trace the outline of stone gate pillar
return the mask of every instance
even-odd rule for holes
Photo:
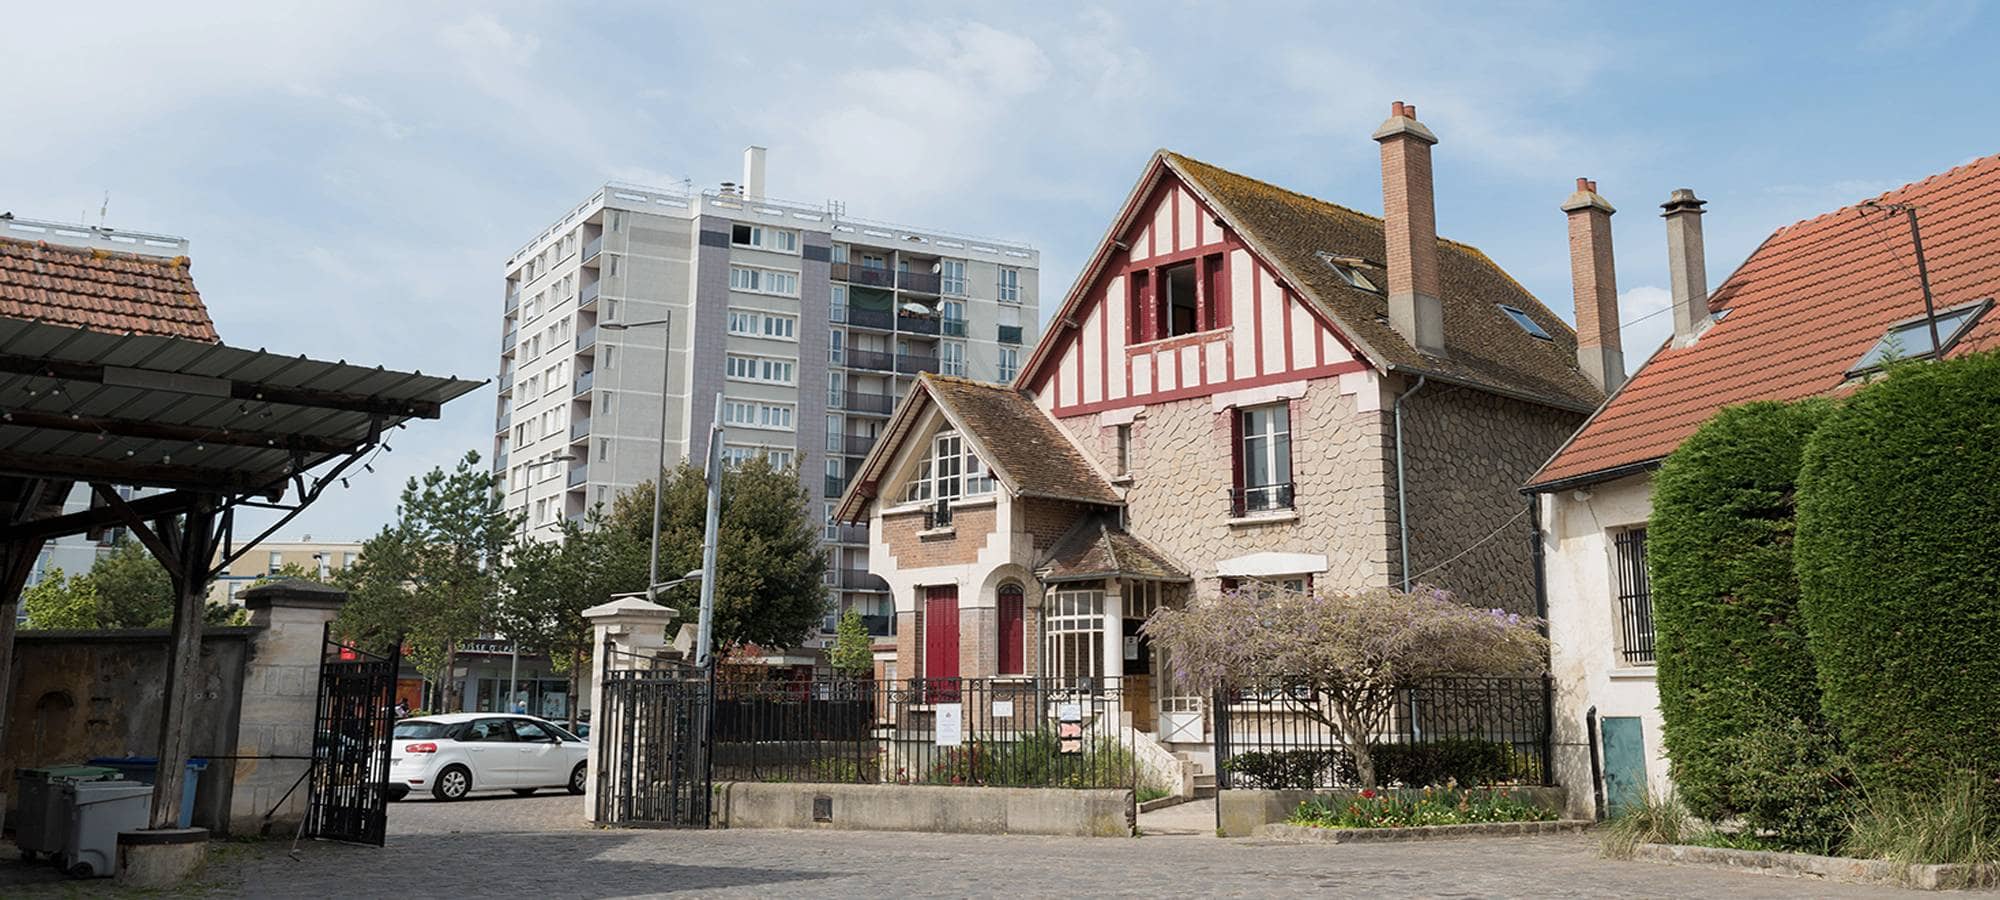
[[[667,629],[679,613],[675,610],[631,595],[583,611],[582,615],[593,627],[589,689],[591,698],[591,730],[585,798],[586,817],[595,822],[598,814],[599,767],[606,747],[614,746],[621,736],[625,723],[607,701],[603,687],[607,670],[633,667],[638,660],[623,654],[634,654],[649,659],[667,650]],[[607,647],[619,656],[612,659]]]

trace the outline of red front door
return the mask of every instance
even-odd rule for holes
[[[924,678],[933,680],[957,678],[959,673],[959,618],[957,600],[957,589],[954,584],[927,587],[924,623],[925,648],[924,655]]]

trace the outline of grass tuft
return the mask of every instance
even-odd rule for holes
[[[1629,859],[1638,845],[1647,843],[1676,844],[1684,843],[1695,835],[1696,824],[1682,803],[1671,793],[1660,795],[1649,790],[1609,822],[1602,841],[1601,852],[1606,858]]]

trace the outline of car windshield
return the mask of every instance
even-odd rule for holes
[[[558,739],[566,741],[574,741],[581,740],[580,736],[559,724],[545,721],[540,724],[545,725]]]
[[[421,720],[407,720],[396,723],[392,736],[396,739],[435,739],[444,737],[453,727],[451,723]]]

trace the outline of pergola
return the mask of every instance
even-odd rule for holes
[[[175,590],[175,606],[151,817],[153,828],[172,828],[178,819],[185,768],[192,679],[199,661],[205,588],[231,561],[293,519],[379,446],[409,418],[437,419],[443,404],[484,383],[230,347],[190,337],[116,333],[0,317],[0,741],[4,743],[19,598],[45,541],[123,526],[166,568]],[[236,541],[233,526],[237,509],[276,510],[277,521],[248,541]],[[64,514],[64,500],[77,484],[88,484],[94,494],[90,509]],[[158,493],[129,500],[120,487],[160,489]]]

